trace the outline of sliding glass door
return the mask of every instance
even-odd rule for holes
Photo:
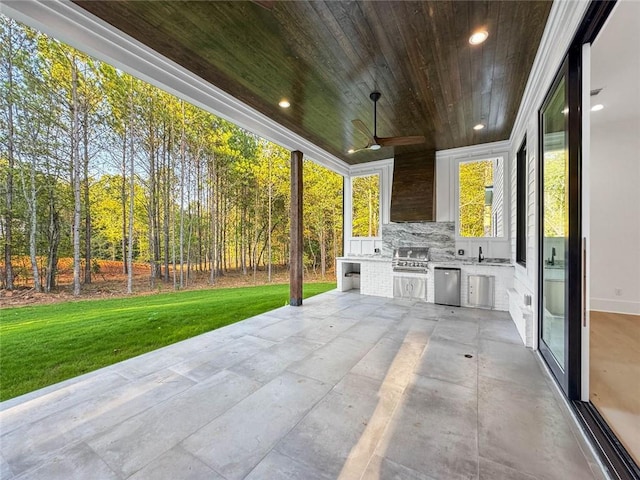
[[[542,113],[542,136],[543,147],[541,159],[542,163],[543,206],[542,217],[542,255],[543,259],[542,280],[541,339],[554,364],[561,370],[565,370],[566,336],[566,323],[565,294],[567,275],[566,271],[568,219],[567,211],[568,205],[568,146],[566,76],[562,75],[552,92],[548,102]]]
[[[579,145],[574,141],[580,133],[572,130],[572,121],[579,120],[578,106],[572,103],[570,84],[573,79],[569,68],[570,60],[568,56],[557,76],[540,111],[540,154],[538,162],[539,180],[539,272],[539,345],[543,356],[569,398],[577,398],[579,380],[575,374],[579,366],[579,349],[571,349],[580,335],[580,316],[581,304],[580,291],[573,295],[575,280],[579,278],[580,235],[579,230]]]

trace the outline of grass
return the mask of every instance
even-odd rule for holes
[[[289,285],[268,285],[264,286],[191,291],[105,300],[90,300],[29,307],[7,308],[0,311],[0,400],[5,400],[97,369],[247,318],[288,304]],[[336,288],[334,283],[311,283],[304,286],[304,298]]]

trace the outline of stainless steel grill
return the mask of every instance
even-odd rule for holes
[[[427,273],[428,269],[429,253],[429,249],[426,247],[402,247],[394,249],[394,253],[392,263],[393,272],[418,273]]]

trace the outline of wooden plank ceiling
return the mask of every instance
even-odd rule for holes
[[[424,148],[438,150],[508,139],[551,6],[550,1],[270,1],[266,2],[214,1],[97,1],[75,0],[77,4],[350,164],[392,157],[392,147],[347,154],[348,149],[366,145],[368,139],[351,125],[352,119],[360,119],[373,131],[371,92],[376,89],[383,94],[378,104],[378,136],[423,135],[428,139]],[[479,28],[489,31],[487,42],[472,47],[467,38]],[[282,97],[292,102],[287,110],[277,106]],[[477,132],[472,127],[481,122],[487,127]]]

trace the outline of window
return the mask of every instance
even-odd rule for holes
[[[378,174],[373,175],[353,177],[352,180],[352,237],[377,237],[379,234],[380,218],[380,178]]]
[[[462,237],[500,237],[504,236],[503,221],[503,207],[504,189],[503,160],[501,156],[497,158],[460,162],[458,174],[459,188],[458,221],[458,234]]]
[[[527,237],[527,158],[526,137],[517,153],[516,172],[516,262],[522,266],[526,266],[526,254],[527,247],[526,243]]]

